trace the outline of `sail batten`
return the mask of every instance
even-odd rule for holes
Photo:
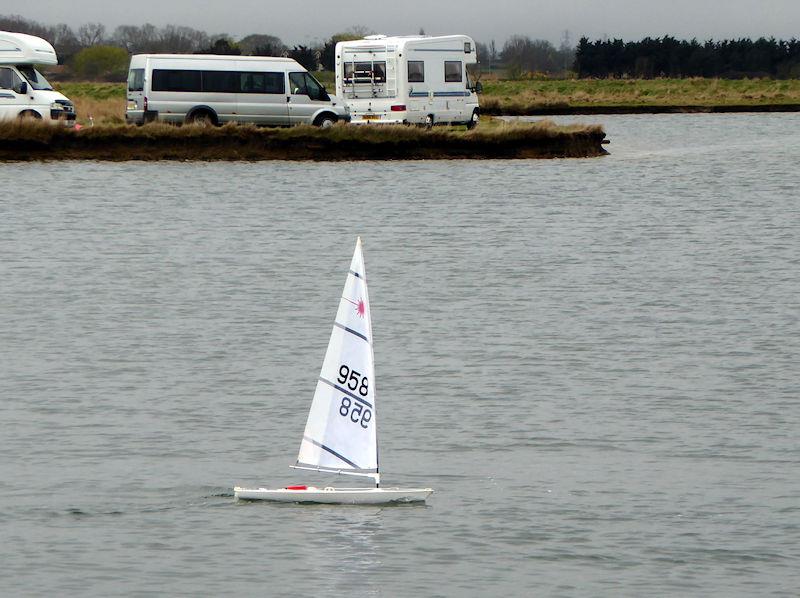
[[[345,394],[349,397],[357,401],[370,408],[374,408],[372,404],[364,399],[347,390],[324,378],[320,377],[318,380],[330,386],[339,392]]]
[[[356,471],[377,473],[378,466],[373,349],[370,340],[372,336],[370,309],[361,243],[358,239],[334,321],[328,346],[317,383],[297,461],[304,466],[330,472]]]
[[[360,338],[369,343],[369,339],[365,335],[342,324],[338,322],[334,322],[334,326],[336,326]]]

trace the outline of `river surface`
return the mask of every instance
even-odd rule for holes
[[[800,580],[800,118],[796,114],[601,116],[556,119],[603,123],[611,140],[609,157],[571,160],[311,163],[134,163],[69,162],[0,164],[0,587],[0,595],[115,596],[797,596]],[[233,485],[352,484],[352,480],[292,470],[356,236],[362,235],[372,303],[381,466],[384,484],[434,487],[427,506],[383,507],[291,506],[235,502]]]

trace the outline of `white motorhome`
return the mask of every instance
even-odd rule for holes
[[[25,34],[0,31],[0,120],[19,118],[28,118],[56,123],[62,123],[70,126],[74,125],[76,116],[73,103],[61,93],[55,91],[34,65],[58,65],[56,53],[51,44],[41,38]]]
[[[350,121],[347,105],[337,97],[329,95],[323,86],[296,61],[288,58],[215,55],[174,55],[140,54],[132,56],[128,75],[126,122],[139,124],[156,120],[175,123],[205,122],[211,124],[234,122],[276,126],[307,124],[327,127],[338,121]]]
[[[482,90],[480,84],[472,82],[467,67],[478,63],[474,40],[464,35],[432,36],[399,36],[371,35],[359,40],[338,42],[335,49],[337,95],[346,101],[350,109],[353,123],[406,123],[432,125],[441,123],[450,124],[466,124],[470,129],[478,122],[480,110],[477,94]]]

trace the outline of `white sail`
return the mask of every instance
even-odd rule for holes
[[[375,397],[374,364],[370,307],[360,237],[357,242],[309,414],[297,461],[297,467],[365,475],[378,479],[377,423]]]

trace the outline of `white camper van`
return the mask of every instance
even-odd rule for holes
[[[55,50],[48,42],[41,38],[25,34],[0,31],[0,120],[19,118],[29,118],[74,126],[76,114],[72,102],[62,94],[54,90],[43,76],[35,69],[33,65],[56,65],[58,62]]]
[[[142,54],[132,56],[128,75],[126,122],[139,124],[156,120],[175,123],[206,122],[212,124],[234,122],[278,126],[309,124],[326,127],[338,122],[350,120],[346,104],[336,97],[328,94],[324,87],[297,62],[290,58],[213,55],[171,55]]]
[[[361,40],[338,42],[335,49],[336,63],[336,94],[346,101],[350,109],[353,123],[410,123],[431,126],[438,123],[465,124],[470,128],[477,124],[480,112],[477,94],[481,91],[480,85],[471,81],[467,66],[478,63],[474,41],[466,35],[432,36],[400,36],[370,35]]]

